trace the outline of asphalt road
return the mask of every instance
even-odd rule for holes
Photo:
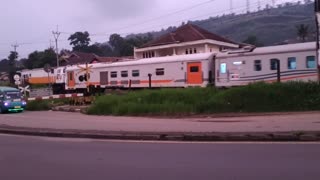
[[[240,179],[251,180],[300,180],[304,179],[313,180],[320,180],[320,170],[319,166],[320,158],[320,144],[293,144],[289,143],[279,144],[253,143],[177,143],[133,142],[125,142],[86,140],[42,138],[32,137],[4,136],[0,135],[0,179],[7,180],[29,179],[32,180],[49,180],[66,179],[87,180],[126,179],[135,180],[141,179],[164,180],[175,180],[179,179],[188,180],[194,179],[199,180],[210,180],[214,179],[225,180],[236,180]]]
[[[124,132],[277,132],[300,131],[320,131],[320,112],[310,112],[292,113],[277,115],[238,117],[229,117],[213,118],[209,117],[193,118],[163,118],[137,117],[125,117],[103,116],[90,116],[77,113],[56,112],[48,111],[43,112],[30,112],[7,114],[0,114],[0,126],[5,126],[31,128],[81,130]]]

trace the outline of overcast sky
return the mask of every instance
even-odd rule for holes
[[[10,46],[16,42],[21,45],[17,49],[21,57],[27,57],[28,54],[36,50],[43,50],[50,46],[50,40],[54,40],[51,32],[59,25],[59,29],[62,33],[60,38],[61,42],[59,42],[60,48],[70,48],[67,40],[71,33],[78,31],[86,31],[95,36],[91,36],[92,42],[104,42],[108,40],[108,34],[117,33],[123,36],[127,34],[160,30],[169,26],[178,25],[183,21],[192,20],[205,19],[209,17],[230,12],[229,0],[197,0],[53,0],[2,0],[0,8],[0,20],[1,24],[0,33],[0,59],[6,58],[11,50],[14,49]],[[246,0],[233,0],[234,12],[245,12]],[[271,4],[272,0],[259,0],[263,8],[267,3]],[[257,0],[251,0],[251,10],[257,7]],[[294,3],[298,0],[277,0],[278,3],[289,1]]]

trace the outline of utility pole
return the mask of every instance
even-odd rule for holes
[[[317,50],[317,56],[316,61],[317,59],[318,76],[318,81],[320,85],[320,43],[319,45],[320,41],[320,0],[315,0],[315,11],[316,21],[317,37],[316,35],[317,39],[316,46],[317,47],[316,52]]]
[[[17,47],[18,49],[19,45],[17,42],[11,46],[14,48],[15,57],[15,61],[17,57],[16,58],[17,51]]]
[[[230,0],[230,14],[233,14],[233,0]]]
[[[57,30],[56,31],[52,31],[55,41],[56,47],[56,54],[57,62],[57,66],[58,68],[60,64],[59,61],[59,53],[58,44],[58,40],[61,34],[61,32],[59,32],[58,27],[57,25]]]
[[[276,5],[276,0],[272,0],[272,6],[275,7]]]
[[[250,0],[246,0],[247,13],[250,13]]]

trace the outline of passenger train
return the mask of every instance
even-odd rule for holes
[[[92,92],[104,90],[110,88],[146,88],[151,87],[156,88],[163,87],[174,88],[197,87],[205,87],[209,85],[213,85],[217,87],[226,87],[241,86],[260,81],[271,82],[277,81],[279,68],[281,82],[292,81],[318,81],[316,54],[316,42],[304,43],[255,48],[233,50],[216,53],[203,53],[188,55],[181,55],[161,57],[110,63],[100,63],[85,65],[76,65],[57,68],[48,73],[41,69],[29,70],[25,70],[21,72],[22,78],[25,83],[34,84],[53,84],[54,93],[75,92],[87,92],[88,88]],[[277,67],[277,62],[281,63]]]

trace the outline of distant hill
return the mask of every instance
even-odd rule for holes
[[[297,42],[297,30],[296,26],[302,24],[308,25],[310,30],[310,34],[307,39],[309,41],[315,40],[316,29],[314,11],[314,3],[306,1],[308,2],[303,4],[299,3],[287,3],[274,8],[267,7],[263,10],[257,12],[235,15],[237,14],[226,15],[215,17],[211,17],[205,20],[197,21],[189,21],[189,22],[197,25],[209,31],[238,42],[242,42],[250,36],[256,36],[259,42],[265,46],[270,45],[287,43],[293,42]],[[177,27],[168,27],[170,28],[157,32],[150,32],[154,37],[158,37],[166,33],[174,31]],[[142,36],[146,34],[138,34]],[[129,37],[134,35],[130,35]]]

